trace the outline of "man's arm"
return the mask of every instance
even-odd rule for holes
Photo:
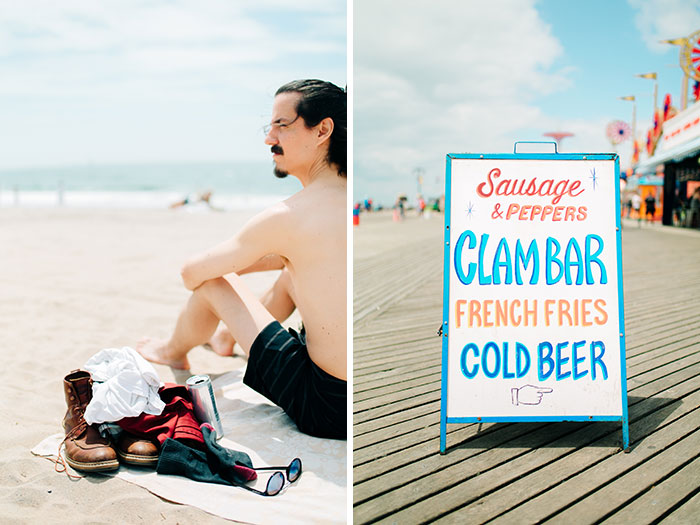
[[[271,258],[268,263],[281,263],[287,250],[290,224],[290,211],[286,204],[282,203],[265,210],[248,221],[239,232],[230,239],[189,259],[182,268],[181,274],[185,287],[190,290],[194,290],[204,282],[230,273],[237,272],[251,271],[250,268],[262,264],[268,255],[278,254],[278,258]]]
[[[276,270],[280,270],[285,267],[284,260],[280,255],[274,254],[268,254],[263,257],[244,269],[237,272],[240,275],[250,273]]]

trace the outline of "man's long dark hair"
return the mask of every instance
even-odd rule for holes
[[[330,164],[334,164],[338,167],[339,175],[347,178],[347,96],[345,90],[329,82],[313,79],[292,81],[280,87],[275,95],[287,92],[295,92],[301,95],[296,110],[298,115],[302,117],[307,127],[314,127],[325,118],[331,118],[334,124],[334,128],[329,141],[327,160]]]

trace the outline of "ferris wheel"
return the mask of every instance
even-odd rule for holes
[[[680,63],[681,67],[687,75],[695,80],[700,82],[700,29],[687,37],[686,41],[681,51],[681,58]]]

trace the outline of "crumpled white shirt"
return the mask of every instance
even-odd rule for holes
[[[93,381],[93,391],[92,398],[85,410],[84,419],[88,424],[118,421],[123,418],[137,416],[143,413],[161,415],[165,405],[158,394],[159,388],[163,385],[152,365],[133,349],[128,346],[120,349],[114,348],[103,349],[88,360],[83,368],[91,373]]]

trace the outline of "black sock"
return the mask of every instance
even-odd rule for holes
[[[156,469],[157,473],[180,475],[198,481],[231,485],[238,485],[257,478],[256,472],[252,468],[252,462],[248,454],[222,447],[215,442],[215,435],[207,427],[203,427],[205,441],[207,448],[206,452],[195,449],[171,438],[166,439],[161,449],[158,463]]]

